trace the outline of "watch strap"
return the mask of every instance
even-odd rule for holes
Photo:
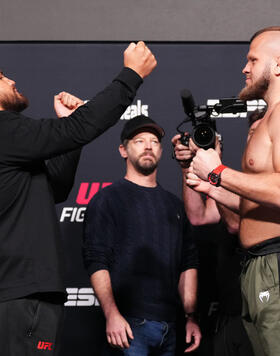
[[[210,173],[221,174],[222,171],[226,168],[228,167],[222,164],[218,166]]]
[[[221,178],[221,172],[228,167],[222,164],[218,166],[208,174],[208,180],[210,183],[211,184],[216,186],[216,187],[220,186]]]

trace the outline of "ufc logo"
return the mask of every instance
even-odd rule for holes
[[[102,184],[98,182],[94,182],[90,184],[86,182],[82,182],[84,183],[81,183],[79,191],[76,199],[76,203],[80,205],[87,205],[92,198],[99,190],[101,187],[101,189],[107,186],[113,184],[109,182],[103,182]]]
[[[52,349],[52,347],[53,343],[41,341],[39,341],[37,347],[37,349],[43,350],[47,350],[51,351]]]

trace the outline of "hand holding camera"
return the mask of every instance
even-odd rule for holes
[[[195,145],[188,132],[183,133],[185,134],[179,134],[175,135],[172,139],[173,149],[173,158],[176,159],[182,168],[188,168],[199,147]],[[186,143],[182,143],[182,137],[183,139],[187,138],[187,145]]]

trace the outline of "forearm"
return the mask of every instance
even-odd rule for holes
[[[63,155],[58,156],[52,159],[47,162],[48,176],[51,185],[54,193],[55,202],[58,203],[62,202],[66,200],[73,186],[78,165],[81,153],[81,148]]]
[[[103,310],[104,314],[106,318],[106,330],[107,340],[113,347],[117,347],[122,349],[130,347],[129,340],[134,339],[133,334],[129,324],[127,321],[120,313],[115,302],[112,289],[110,275],[107,270],[99,270],[91,275],[91,283]]]
[[[112,83],[99,93],[91,100],[76,110],[77,114],[76,116],[77,120],[77,124],[81,124],[81,120],[86,122],[88,135],[96,137],[115,124],[126,109],[130,105],[136,94],[137,90],[143,81],[136,72],[128,68],[124,68],[114,80]],[[79,133],[84,136],[86,132],[80,131]],[[89,137],[85,140],[91,141],[93,139]],[[81,127],[82,131],[85,127]]]
[[[232,234],[237,234],[239,231],[240,220],[240,216],[229,209],[223,205],[219,204],[217,204],[217,207],[220,214],[222,220],[223,220],[227,227],[228,232]]]
[[[107,318],[114,313],[119,313],[113,294],[110,275],[108,270],[99,270],[91,275],[91,284],[97,297],[99,301],[105,316],[107,320]]]
[[[197,277],[197,269],[189,269],[181,273],[179,281],[178,289],[180,297],[185,313],[191,313],[195,312],[196,308],[197,298],[197,290],[198,286]]]
[[[196,308],[197,294],[197,269],[190,269],[181,273],[179,283],[179,292],[184,309],[186,316],[186,324],[185,328],[186,332],[186,336],[185,340],[187,344],[191,344],[185,350],[184,352],[190,352],[198,348],[200,343],[201,337],[201,333],[195,316],[190,314],[195,312]]]
[[[221,175],[221,186],[230,191],[244,198],[265,206],[279,208],[280,206],[280,173],[262,173],[252,174],[244,173],[228,168],[226,168]]]
[[[185,182],[185,169],[182,169],[182,190],[184,206],[186,214],[188,218],[192,225],[199,225],[199,222],[201,222],[203,218],[205,208],[204,203],[200,194],[200,193],[196,192],[187,186]]]
[[[8,115],[15,117],[15,119],[10,121],[8,128],[6,140],[7,152],[2,152],[2,154],[7,155],[11,161],[20,164],[35,160],[46,160],[58,155],[77,149],[90,142],[109,128],[119,121],[120,117],[126,109],[131,103],[142,80],[137,74],[128,68],[124,68],[114,81],[109,85],[92,100],[81,106],[70,115],[56,120],[50,119],[34,120],[23,116],[12,113]]]
[[[232,192],[227,190],[222,187],[218,187],[212,186],[209,184],[208,196],[215,200],[217,204],[221,204],[223,205],[232,211],[237,214],[239,214],[240,204],[240,196]]]
[[[220,215],[215,202],[213,199],[206,199],[206,201],[203,200],[201,193],[197,192],[189,187],[186,183],[185,176],[185,171],[183,168],[182,172],[183,200],[186,213],[191,224],[197,226],[208,224],[218,223],[220,219]]]
[[[185,209],[187,215],[192,225],[198,226],[207,224],[211,224],[218,223],[220,219],[220,215],[215,202],[213,199],[207,199],[204,201],[200,193],[197,192],[185,185],[183,189],[183,197]]]

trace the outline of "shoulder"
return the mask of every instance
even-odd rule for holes
[[[160,186],[162,193],[165,197],[170,203],[178,208],[182,208],[184,207],[183,202],[179,197],[169,191],[168,191],[164,189]]]
[[[166,204],[170,210],[171,212],[176,214],[177,218],[180,217],[180,221],[185,225],[183,226],[190,226],[190,223],[188,218],[187,217],[185,210],[184,204],[182,200],[176,195],[162,188],[163,193],[165,196],[165,198],[164,199]]]
[[[159,190],[160,188],[163,194],[164,194],[170,199],[174,201],[180,202],[181,201],[178,196],[177,196],[173,193],[165,189],[160,185],[159,186]]]
[[[30,121],[30,118],[28,118],[22,114],[17,112],[11,111],[0,111],[0,123],[4,123],[8,121],[15,120],[19,120],[29,119]]]
[[[88,209],[91,209],[96,208],[97,205],[100,206],[110,202],[117,193],[121,190],[123,185],[121,180],[119,180],[105,187],[100,190],[93,196],[88,205]]]
[[[26,133],[34,132],[38,132],[38,130],[42,129],[43,125],[47,122],[52,124],[60,121],[58,120],[38,118],[33,118],[26,116],[21,113],[16,112],[12,111],[0,111],[0,120],[1,130],[10,130],[11,134],[15,135],[17,137],[21,137],[26,135]]]
[[[279,137],[278,135],[280,130],[280,103],[278,104],[277,104],[271,113],[267,120],[268,127],[270,136],[273,137],[276,135]]]

